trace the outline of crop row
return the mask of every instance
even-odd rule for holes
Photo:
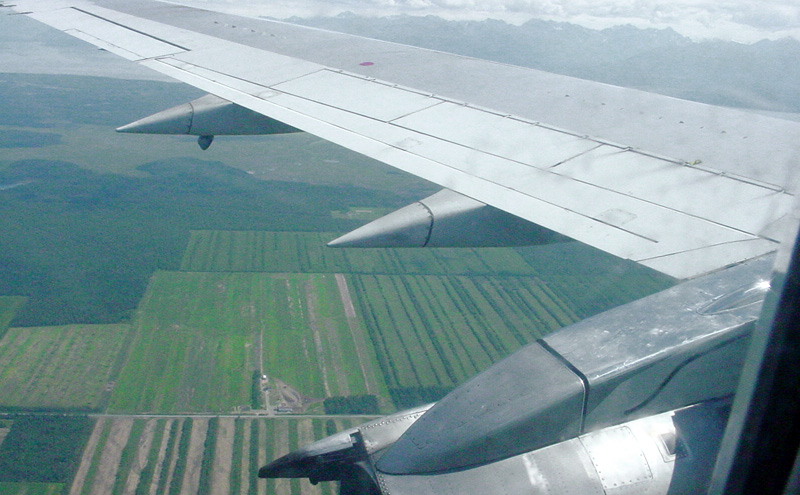
[[[192,231],[181,265],[181,271],[264,272],[320,273],[435,274],[471,274],[530,275],[535,272],[516,251],[510,248],[474,249],[337,249],[327,248],[325,244],[333,238],[335,234],[295,232],[240,231]]]
[[[110,495],[159,493],[252,495],[267,493],[278,495],[311,494],[333,495],[335,491],[333,484],[325,483],[314,486],[303,480],[265,480],[257,478],[256,473],[259,467],[278,457],[333,432],[354,426],[361,420],[347,418],[325,421],[318,419],[261,419],[225,417],[214,417],[208,420],[198,418],[172,419],[107,419],[95,426],[108,434],[100,435],[93,452],[84,453],[84,462],[92,464],[81,468],[93,473],[91,477],[77,478],[68,492],[72,494],[94,494],[102,490]]]
[[[630,261],[618,258],[586,245],[575,242],[571,242],[550,246],[519,248],[515,250],[535,271],[537,277],[551,290],[567,303],[579,318],[587,317],[667,288],[675,283],[671,278]]]
[[[555,294],[534,277],[481,277],[417,275],[395,276],[373,275],[350,275],[360,312],[364,319],[378,356],[379,364],[391,389],[410,389],[416,387],[451,387],[482,370],[521,346],[576,320],[576,315]]]
[[[208,273],[160,272],[153,277],[133,324],[136,333],[116,383],[109,407],[114,411],[191,412],[224,412],[260,404],[258,379],[262,372],[286,383],[305,396],[322,399],[337,395],[377,394],[388,400],[388,391],[376,369],[374,353],[357,346],[356,339],[362,331],[357,321],[345,314],[341,290],[333,274]]]
[[[58,327],[39,327],[11,328],[0,341],[0,406],[9,409],[25,408],[55,410],[96,410],[101,407],[109,394],[114,373],[114,365],[120,354],[124,352],[131,329],[129,325],[70,325]]]

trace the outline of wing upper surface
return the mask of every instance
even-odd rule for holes
[[[791,182],[800,131],[797,124],[489,62],[273,22],[239,18],[156,2],[41,2],[27,0],[15,8],[68,33],[216,95],[596,247],[679,278],[689,277],[774,250],[776,242],[770,232],[790,209],[793,191],[786,188]]]

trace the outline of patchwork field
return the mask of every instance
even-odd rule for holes
[[[215,417],[217,413],[276,407],[291,394],[321,414],[323,397],[376,395],[382,412],[438,398],[448,389],[530,341],[585,316],[668,286],[669,280],[574,243],[537,248],[411,250],[326,248],[324,244],[345,229],[434,192],[431,185],[327,144],[310,135],[218,139],[209,151],[200,152],[192,138],[114,135],[110,127],[131,120],[126,114],[164,109],[164,97],[144,100],[116,80],[106,95],[103,84],[35,76],[4,77],[9,106],[0,127],[10,133],[1,143],[5,260],[2,284],[6,294],[30,294],[30,299],[0,296],[0,409],[106,409],[124,413],[211,413],[207,416],[141,417],[105,416],[91,422],[80,439],[86,447],[69,468],[52,469],[56,462],[28,454],[32,474],[59,475],[57,480],[38,477],[0,481],[0,495],[68,495],[334,494],[332,485],[313,486],[298,480],[262,481],[254,476],[257,467],[306,443],[363,420],[342,416],[319,419],[296,417]],[[52,86],[60,89],[46,103],[30,106],[34,94]],[[55,431],[29,437],[62,441],[69,435]],[[40,326],[84,322],[126,322],[121,325]],[[226,166],[235,147],[237,170]],[[261,231],[257,229],[318,231],[323,233]],[[117,101],[130,102],[123,113]]]
[[[69,491],[69,495],[186,495],[198,493],[228,495],[300,495],[335,494],[334,484],[324,483],[312,487],[306,480],[263,480],[256,477],[257,469],[268,462],[316,439],[363,422],[364,418],[308,419],[260,419],[225,417],[204,417],[133,419],[107,417],[98,420],[83,455],[82,461]]]
[[[324,246],[333,234],[290,232],[230,231],[193,231],[179,272],[158,271],[152,278],[130,326],[74,326],[12,329],[0,345],[0,384],[4,392],[0,405],[11,408],[107,409],[114,412],[217,413],[281,408],[282,412],[321,412],[325,397],[375,395],[384,413],[425,400],[431,400],[530,341],[596,312],[665,287],[669,282],[631,264],[605,259],[603,254],[572,243],[557,246],[519,249],[331,249]],[[6,320],[21,303],[21,298],[2,298]],[[419,401],[399,398],[420,395]]]
[[[532,275],[534,270],[513,248],[475,249],[461,248],[413,249],[337,249],[326,247],[326,243],[335,238],[337,234],[308,232],[224,231],[193,231],[181,263],[181,271],[260,272],[360,273],[399,274],[491,274]]]
[[[104,406],[110,394],[118,360],[125,349],[131,330],[130,325],[71,325],[58,327],[10,328],[0,342],[0,408],[11,409],[98,410]]]
[[[354,316],[346,314],[340,288],[332,274],[200,273],[158,272],[152,279],[135,319],[136,336],[127,360],[120,374],[110,405],[113,411],[194,412],[225,412],[250,408],[253,372],[263,373],[274,379],[281,380],[305,396],[321,400],[328,396],[372,393],[388,399],[388,392],[376,365],[374,355],[364,348],[360,327],[354,324]]]
[[[193,231],[181,264],[181,270],[212,272],[336,273],[345,278],[354,302],[353,325],[370,337],[362,348],[374,356],[396,406],[403,407],[422,400],[400,400],[400,396],[419,395],[432,400],[521,346],[584,317],[667,287],[671,282],[658,274],[576,243],[526,248],[460,249],[332,249],[324,246],[335,234],[292,232],[223,231]],[[307,333],[310,320],[290,319],[276,324],[290,330],[265,343],[265,364],[275,369],[268,355],[272,349],[287,349],[280,336]],[[311,378],[306,389],[320,395],[319,383],[324,384],[326,396],[335,390],[328,375],[337,366],[325,363],[322,383],[318,374],[296,369],[295,384]],[[272,299],[288,302],[288,308],[301,304],[303,296],[284,294],[277,288]],[[276,314],[292,314],[275,303]],[[351,381],[354,370],[341,368]],[[307,343],[302,351],[308,353]]]

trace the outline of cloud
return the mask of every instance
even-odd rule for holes
[[[800,0],[745,1],[741,0],[327,0],[228,0],[229,10],[282,18],[293,16],[331,16],[347,11],[366,16],[409,15],[434,15],[457,20],[467,19],[476,20],[495,18],[518,24],[533,18],[575,23],[595,28],[602,28],[623,24],[629,24],[644,28],[672,28],[684,35],[697,39],[712,38],[750,42],[766,38],[773,39],[790,36],[800,39]],[[209,5],[220,6],[219,0],[193,0],[210,1]]]

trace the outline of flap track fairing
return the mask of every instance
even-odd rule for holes
[[[376,220],[330,242],[329,247],[368,247],[372,248],[401,247],[497,247],[548,244],[568,240],[566,237],[493,207],[450,190],[445,189],[431,196],[400,209]]]
[[[215,135],[262,135],[300,132],[298,129],[213,95],[207,95],[190,102],[170,108],[121,127],[117,128],[117,132],[128,133],[161,134],[182,134],[199,136],[199,143],[202,149],[208,148]]]

